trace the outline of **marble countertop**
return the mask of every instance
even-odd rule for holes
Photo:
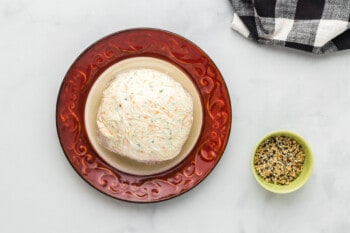
[[[300,52],[258,45],[245,39],[230,28],[233,13],[227,0],[163,1],[159,0],[141,1],[134,0],[122,1],[46,1],[0,0],[0,52],[0,100],[1,110],[0,153],[0,232],[56,232],[161,233],[198,232],[205,233],[220,232],[269,233],[350,232],[350,168],[349,132],[350,126],[350,99],[349,52],[345,52],[318,57]],[[66,71],[77,56],[92,43],[102,37],[116,31],[136,27],[151,27],[165,29],[179,34],[191,40],[205,51],[214,61],[224,77],[231,97],[233,114],[231,136],[225,152],[218,165],[208,177],[194,189],[174,199],[154,204],[136,204],[123,202],[107,197],[92,188],[76,174],[66,159],[58,141],[55,125],[55,108],[58,91]],[[312,176],[307,184],[295,193],[284,195],[276,195],[262,189],[253,178],[249,165],[250,155],[255,143],[265,134],[276,129],[285,129],[297,132],[308,141],[314,153],[315,164]]]

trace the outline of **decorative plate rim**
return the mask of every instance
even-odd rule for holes
[[[117,32],[104,37],[91,45],[80,54],[69,68],[63,80],[59,90],[56,106],[56,127],[60,143],[66,157],[73,168],[87,183],[97,190],[109,196],[123,201],[141,203],[147,203],[163,201],[179,196],[195,187],[208,176],[218,163],[227,145],[230,133],[232,119],[230,97],[224,80],[220,72],[214,63],[206,53],[190,41],[177,34],[165,30],[150,28],[135,28]],[[175,65],[186,73],[198,89],[203,109],[203,120],[202,131],[193,149],[181,163],[170,169],[159,174],[144,176],[128,174],[119,171],[102,160],[91,145],[85,129],[84,115],[85,103],[90,89],[101,73],[112,65],[127,58],[141,56],[147,56],[161,59]]]

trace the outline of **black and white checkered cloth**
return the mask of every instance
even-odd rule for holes
[[[319,54],[323,54],[341,50],[350,49],[350,0],[230,0],[234,10],[234,15],[232,24],[232,28],[248,38],[263,44],[276,45],[298,49]]]

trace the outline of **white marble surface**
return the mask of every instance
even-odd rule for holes
[[[228,0],[175,0],[171,1],[155,0],[146,1],[128,0],[88,1],[0,0],[0,105],[2,109],[0,116],[0,165],[0,232],[56,232],[161,233],[198,232],[205,233],[222,232],[267,233],[350,232],[350,149],[350,108],[350,51],[321,57],[258,45],[246,40],[230,29],[232,13]],[[162,203],[141,205],[127,203],[110,198],[94,190],[79,177],[67,162],[58,142],[55,126],[55,107],[58,90],[65,73],[74,59],[88,46],[99,38],[116,31],[135,27],[154,27],[173,31],[193,41],[209,54],[225,77],[232,101],[233,117],[231,137],[224,156],[210,176],[193,190],[177,198]],[[302,189],[290,195],[275,195],[263,190],[255,181],[249,169],[250,153],[258,139],[266,133],[277,129],[287,129],[297,132],[306,138],[314,151],[315,165],[312,177]]]

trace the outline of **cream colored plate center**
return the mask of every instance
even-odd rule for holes
[[[182,161],[189,153],[193,148],[200,134],[203,120],[203,113],[199,94],[193,83],[185,73],[175,66],[165,61],[159,59],[148,57],[138,57],[126,59],[113,65],[101,74],[99,78],[95,82],[90,91],[87,100],[85,108],[85,121],[86,129],[90,142],[100,157],[110,165],[121,171],[131,174],[140,175],[149,175],[159,173],[167,170],[173,167]],[[173,159],[168,161],[153,165],[146,165],[119,155],[109,151],[99,144],[97,140],[97,112],[101,101],[102,93],[116,74],[125,72],[134,69],[139,69],[141,68],[152,69],[166,74],[183,85],[183,86],[193,97],[194,108],[193,117],[194,119],[190,134],[179,155]]]

